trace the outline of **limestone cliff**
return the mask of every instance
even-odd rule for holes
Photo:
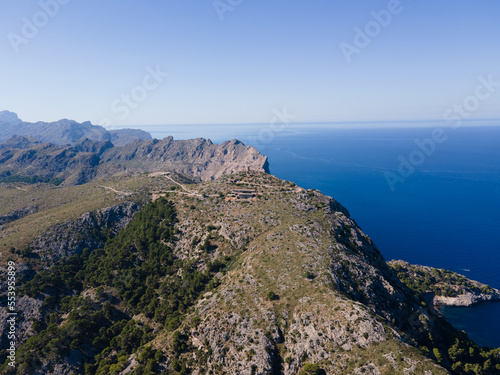
[[[116,147],[109,141],[93,141],[89,139],[83,139],[71,146],[59,146],[54,144],[31,142],[25,137],[17,137],[6,142],[0,150],[0,182],[26,182],[30,183],[45,182],[66,185],[84,184],[97,178],[105,178],[115,175],[125,175],[136,172],[148,172],[166,171],[182,173],[197,181],[206,181],[225,175],[249,170],[269,173],[267,157],[263,156],[255,149],[236,140],[228,141],[218,145],[201,138],[190,140],[173,140],[172,136],[162,140],[138,141],[128,145]]]
[[[249,170],[269,173],[267,157],[264,156],[251,146],[246,146],[238,140],[227,141],[219,145],[213,143],[209,140],[201,138],[186,140],[175,140],[171,137],[167,137],[162,140],[155,140],[137,143],[122,147],[116,147],[109,150],[102,155],[102,162],[123,166],[128,170],[138,170],[154,172],[168,170],[194,177],[198,181],[212,180],[221,176]]]

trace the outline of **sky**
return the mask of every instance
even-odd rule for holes
[[[293,122],[407,121],[462,118],[467,119],[500,119],[500,3],[496,0],[435,0],[354,1],[350,0],[189,0],[118,0],[0,0],[0,109],[16,112],[23,121],[55,121],[62,118],[86,121],[112,128],[167,124],[221,124],[268,123],[276,117],[276,112],[286,113]]]

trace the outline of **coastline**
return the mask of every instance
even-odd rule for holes
[[[494,302],[500,301],[500,290],[496,289],[477,281],[470,279],[463,275],[451,271],[419,265],[414,265],[401,260],[392,260],[387,263],[397,275],[401,282],[411,289],[425,301],[428,305],[433,306],[435,310],[439,311],[439,307],[443,306],[464,307],[470,307],[481,303]]]
[[[500,302],[500,291],[495,288],[493,293],[480,293],[482,294],[467,293],[454,297],[450,297],[435,295],[433,298],[433,305],[436,307],[444,306],[463,307],[469,307],[484,303]]]

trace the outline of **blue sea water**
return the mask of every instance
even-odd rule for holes
[[[500,226],[500,126],[480,122],[467,124],[454,129],[441,123],[404,124],[404,128],[379,124],[357,128],[335,128],[328,125],[290,125],[279,127],[260,125],[241,127],[185,127],[174,138],[208,137],[212,133],[212,140],[219,141],[236,138],[254,146],[269,157],[271,173],[281,178],[293,181],[302,187],[318,189],[333,197],[346,207],[365,233],[373,239],[386,259],[402,259],[412,263],[448,269],[500,289],[500,243],[498,234]],[[442,311],[448,320],[458,328],[464,330],[482,346],[500,347],[500,302],[469,308],[447,308]],[[426,141],[425,153],[417,145],[433,137],[436,141]]]

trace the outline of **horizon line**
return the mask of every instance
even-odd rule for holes
[[[442,119],[417,119],[415,120],[367,120],[355,121],[351,120],[347,121],[308,121],[292,122],[294,121],[272,124],[271,125],[308,125],[351,124],[384,124],[407,123],[414,123],[418,122],[425,123],[434,123],[438,122],[443,123],[449,123],[451,127],[455,122]],[[149,127],[170,126],[227,126],[244,125],[248,126],[257,125],[270,125],[269,122],[243,122],[237,123],[225,122],[223,123],[190,123],[182,124],[176,123],[154,124],[130,125],[113,125],[111,129],[116,129],[123,126],[123,129],[132,126],[145,126]],[[500,121],[500,118],[483,118],[479,119],[461,119],[462,122],[481,122]],[[96,125],[103,126],[99,124],[93,124]]]

